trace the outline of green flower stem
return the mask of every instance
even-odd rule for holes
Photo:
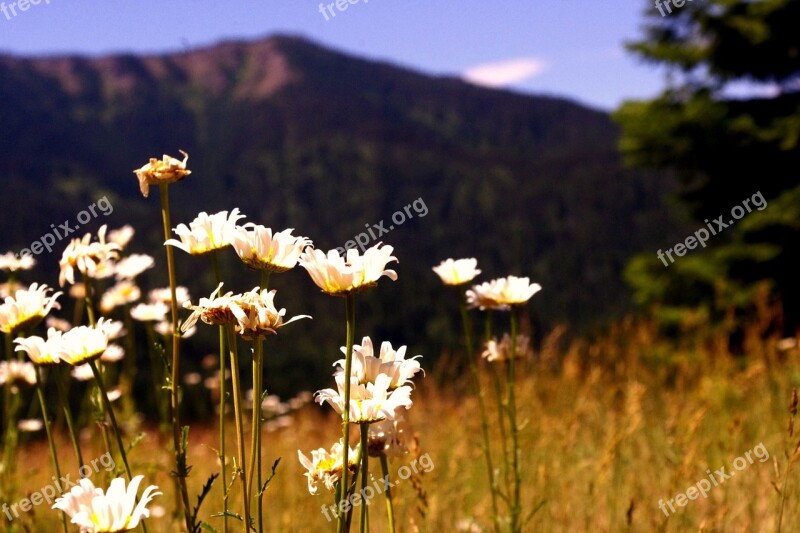
[[[96,319],[94,311],[93,303],[92,299],[93,295],[93,287],[92,278],[88,276],[84,275],[83,277],[84,289],[84,300],[89,321],[91,326],[94,327],[96,324]]]
[[[123,364],[124,371],[121,380],[124,384],[123,389],[123,397],[126,404],[126,413],[134,414],[136,411],[134,391],[134,387],[137,369],[137,360],[135,333],[135,326],[132,318],[130,314],[131,307],[129,303],[124,304],[124,322],[127,333],[124,340],[125,348],[125,356]]]
[[[171,295],[172,343],[172,355],[170,391],[170,402],[172,421],[173,444],[176,464],[175,474],[178,480],[186,525],[188,532],[193,532],[192,514],[186,481],[188,474],[186,467],[186,458],[182,443],[182,429],[180,423],[180,339],[177,298],[176,293],[176,278],[173,246],[165,246]],[[168,183],[159,184],[162,220],[165,240],[169,240],[171,228]]]
[[[251,437],[251,453],[249,469],[250,475],[247,491],[247,498],[252,499],[252,487],[255,479],[258,478],[257,485],[257,531],[262,532],[262,498],[260,494],[261,486],[261,455],[260,451],[261,415],[262,374],[263,362],[263,337],[257,337],[254,341],[254,355],[252,364],[253,370],[253,387],[252,391],[253,397]]]
[[[365,493],[365,490],[368,483],[368,464],[369,460],[368,445],[368,433],[369,423],[361,423],[360,426],[361,452],[362,459],[361,476],[361,492],[362,498]],[[369,533],[368,507],[368,502],[363,501],[361,506],[360,527],[361,533]]]
[[[84,465],[77,431],[72,414],[69,399],[69,394],[65,384],[63,370],[66,364],[61,362],[55,369],[55,380],[59,396],[63,409],[73,447],[75,452],[78,463],[79,473],[81,473],[80,467]]]
[[[12,361],[14,358],[13,339],[13,335],[9,333],[10,334],[4,334],[5,353],[6,361]]]
[[[242,486],[243,512],[243,531],[248,532],[250,527],[250,502],[248,496],[248,490],[245,457],[246,457],[243,424],[243,416],[242,395],[237,348],[237,342],[233,324],[229,324],[227,328],[227,336],[231,362],[232,383],[238,448],[239,470],[238,474],[241,480]]]
[[[132,473],[128,463],[127,456],[113,409],[107,394],[106,388],[104,384],[102,375],[100,373],[95,361],[91,359],[88,363],[94,375],[96,383],[100,392],[103,406],[110,421],[125,468],[129,482],[132,477]]]
[[[384,494],[387,508],[387,517],[389,526],[389,530],[391,533],[395,533],[393,500],[392,499],[391,487],[387,487]],[[381,453],[380,460],[384,479],[389,479],[388,459],[385,453]]]
[[[347,325],[346,336],[345,366],[344,373],[345,378],[344,387],[344,392],[345,396],[342,415],[343,419],[343,455],[341,492],[338,496],[337,501],[342,501],[342,495],[346,496],[348,491],[347,479],[348,475],[349,429],[350,381],[355,328],[355,295],[349,292],[346,296],[346,321]],[[340,512],[338,519],[338,533],[344,533],[346,525]]]
[[[465,348],[469,367],[478,401],[479,411],[481,422],[482,446],[486,464],[492,505],[492,515],[495,533],[499,533],[500,529],[497,499],[498,488],[491,454],[489,426],[486,405],[485,394],[481,384],[480,376],[475,358],[472,336],[472,325],[467,308],[466,295],[462,287],[458,287],[461,318],[465,337]]]
[[[262,458],[261,453],[262,441],[262,421],[260,405],[261,397],[263,393],[263,362],[264,358],[263,347],[259,346],[260,352],[254,364],[254,380],[258,380],[258,387],[254,384],[253,388],[254,392],[254,399],[257,390],[259,406],[257,410],[254,407],[254,413],[258,412],[257,423],[257,432],[254,428],[256,438],[255,440],[257,453],[256,458],[255,475],[257,482],[257,513],[258,529],[259,533],[262,531],[263,518],[262,469]],[[269,270],[261,270],[260,290],[268,290],[271,273]],[[259,338],[256,345],[262,345],[263,339]],[[254,476],[251,472],[251,478]]]
[[[5,433],[3,457],[4,468],[2,472],[3,479],[2,481],[4,497],[11,501],[11,493],[7,484],[13,476],[16,470],[16,452],[18,445],[18,430],[15,422],[20,406],[20,394],[12,394],[10,382],[6,381],[6,385],[4,389],[5,424],[4,429]]]
[[[512,487],[510,478],[511,472],[509,461],[508,438],[508,434],[506,428],[506,415],[507,403],[504,394],[504,389],[499,372],[495,363],[491,363],[490,365],[498,412],[498,420],[501,439],[503,460],[505,488],[506,494],[510,493],[511,485]]]
[[[223,533],[227,533],[228,529],[228,511],[229,487],[227,479],[226,456],[225,422],[226,394],[226,360],[225,345],[226,329],[224,325],[220,325],[218,329],[219,335],[219,361],[220,365],[219,376],[220,381],[219,416],[220,447],[219,454],[219,458],[221,465],[221,473],[223,493]],[[210,255],[213,270],[217,284],[222,283],[221,271],[219,266],[218,251],[214,251]]]
[[[511,512],[511,529],[513,533],[521,532],[520,516],[521,512],[521,474],[519,462],[520,455],[519,442],[519,427],[517,422],[515,390],[515,373],[517,334],[517,315],[516,308],[512,306],[510,311],[511,333],[511,353],[508,367],[507,396],[507,405],[513,449],[514,488],[512,497]]]
[[[35,369],[36,379],[36,389],[42,412],[42,415],[47,436],[54,470],[57,477],[61,480],[61,472],[58,460],[57,451],[53,437],[51,425],[47,410],[46,403],[42,387],[41,372],[41,368],[37,365]],[[67,533],[68,530],[65,513],[60,513],[64,532]],[[59,489],[59,496],[64,493]]]

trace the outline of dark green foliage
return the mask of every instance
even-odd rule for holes
[[[709,242],[709,248],[680,260],[665,270],[650,247],[628,267],[628,276],[641,303],[663,305],[673,309],[705,308],[705,313],[720,313],[731,307],[743,311],[752,305],[755,283],[766,279],[784,303],[787,333],[800,323],[797,273],[800,268],[800,255],[795,253],[800,225],[800,213],[797,208],[800,159],[800,31],[800,3],[796,0],[764,0],[749,2],[725,0],[692,1],[664,18],[649,3],[646,39],[629,47],[646,60],[670,68],[671,84],[656,100],[624,103],[614,118],[622,125],[621,149],[628,162],[638,167],[673,170],[682,183],[677,197],[699,228],[705,221],[724,214],[727,221],[732,208],[759,191],[768,202],[766,210],[754,212]],[[733,83],[747,83],[767,96],[733,99],[728,91]],[[670,248],[675,241],[659,238],[659,248]]]

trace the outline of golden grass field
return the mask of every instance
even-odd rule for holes
[[[706,335],[704,340],[676,344],[659,339],[653,326],[630,320],[619,325],[600,338],[563,345],[560,328],[543,341],[541,350],[518,368],[518,408],[523,427],[521,436],[524,514],[539,506],[526,531],[776,531],[783,489],[786,494],[782,531],[795,531],[800,518],[800,468],[790,470],[786,479],[787,453],[798,441],[787,433],[788,407],[793,388],[800,380],[798,348],[778,349],[778,338],[762,338],[760,325],[753,325],[746,336],[743,355],[731,356],[724,336]],[[420,454],[428,453],[435,467],[429,472],[401,482],[394,490],[398,531],[491,531],[489,496],[480,445],[479,416],[466,377],[443,371],[451,366],[444,357],[437,368],[429,368],[414,394],[415,405],[408,415]],[[338,416],[312,403],[295,413],[291,426],[264,433],[264,464],[269,465],[277,455],[283,458],[265,499],[266,531],[307,532],[334,530],[319,509],[333,501],[323,486],[315,497],[310,495],[296,453],[328,445],[339,431]],[[169,516],[176,505],[173,487],[165,469],[172,457],[169,438],[159,442],[156,427],[130,453],[132,466],[165,492],[149,507],[161,516],[148,519],[148,531],[178,531],[178,523]],[[756,460],[730,478],[667,517],[657,505],[707,477],[706,470],[731,469],[733,460],[762,443],[770,455],[764,462]],[[20,498],[47,485],[51,475],[46,442],[43,438],[20,448],[16,485]],[[192,427],[190,435],[191,490],[194,497],[209,474],[218,470],[215,424]],[[10,531],[57,531],[58,515],[43,504],[5,526]],[[210,516],[221,509],[218,483],[201,512],[203,519],[220,531],[221,519]],[[369,507],[372,531],[385,531],[385,500],[377,496]],[[76,477],[78,468],[65,434],[60,436],[62,469]],[[391,472],[410,462],[411,457],[392,460]],[[488,399],[494,400],[489,380],[484,380]],[[228,443],[236,442],[232,431]]]

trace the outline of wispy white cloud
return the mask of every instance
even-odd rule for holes
[[[530,78],[543,72],[548,66],[543,60],[535,58],[519,58],[480,65],[469,68],[462,73],[463,79],[474,84],[493,88],[506,87]]]

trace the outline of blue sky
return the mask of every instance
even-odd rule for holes
[[[525,93],[559,95],[602,109],[613,109],[624,99],[648,97],[657,93],[663,85],[663,74],[624,51],[623,42],[640,37],[645,12],[656,9],[646,0],[617,0],[609,3],[586,0],[510,0],[495,2],[472,0],[359,0],[351,5],[339,0],[347,10],[321,13],[319,0],[159,0],[88,0],[78,3],[65,0],[42,0],[21,12],[16,0],[5,0],[6,10],[0,13],[0,52],[18,55],[31,55],[77,53],[95,55],[117,52],[162,52],[193,48],[232,38],[257,38],[276,33],[299,34],[335,49],[363,57],[384,60],[430,74],[464,76],[477,83],[506,88]]]

